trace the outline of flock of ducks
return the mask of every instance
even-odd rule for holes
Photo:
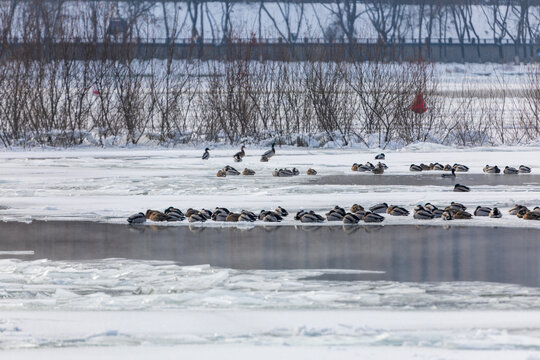
[[[272,143],[271,148],[272,149],[268,150],[261,155],[261,157],[260,161],[263,162],[268,162],[270,158],[274,156],[276,152],[275,149],[275,143]],[[246,154],[244,145],[242,145],[241,150],[233,155],[233,160],[236,162],[242,162],[242,161]],[[202,160],[208,160],[210,157],[210,149],[206,148],[202,156]]]
[[[172,206],[162,211],[148,209],[145,214],[141,212],[128,217],[127,221],[131,224],[144,224],[147,220],[155,222],[175,222],[187,220],[191,223],[205,222],[210,220],[220,222],[253,222],[258,221],[275,223],[280,222],[289,215],[288,211],[280,206],[273,210],[262,210],[257,214],[246,209],[239,212],[233,212],[223,207],[217,207],[212,211],[204,209],[200,210],[189,208],[185,213],[179,209]],[[368,223],[378,223],[383,222],[385,218],[382,214],[393,216],[410,216],[410,211],[403,207],[384,203],[380,203],[367,208],[357,204],[352,205],[348,211],[339,206],[335,206],[323,216],[312,210],[300,210],[294,216],[294,220],[304,223],[340,222],[347,224],[357,224],[361,221]],[[502,218],[502,213],[497,207],[477,206],[471,214],[465,205],[456,202],[452,202],[447,206],[440,208],[430,203],[415,206],[413,210],[413,218],[420,220],[429,220],[437,218],[447,221],[454,220],[467,220],[477,217]],[[532,211],[522,205],[516,205],[509,210],[509,214],[527,220],[540,220],[540,207],[535,207]]]

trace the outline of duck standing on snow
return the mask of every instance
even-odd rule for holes
[[[477,207],[474,212],[474,215],[477,216],[490,216],[492,209],[488,207],[478,206]]]
[[[245,148],[244,144],[241,148],[241,151],[236,153],[233,157],[234,161],[237,162],[241,162],[245,155]]]
[[[275,143],[272,143],[271,149],[265,152],[262,156],[261,161],[266,161],[275,155]],[[262,160],[265,159],[267,160]]]
[[[386,154],[382,153],[380,154],[379,154],[375,156],[375,160],[385,160],[385,155]]]
[[[202,160],[208,160],[210,156],[209,151],[211,149],[207,148],[206,147],[205,151],[202,156]]]

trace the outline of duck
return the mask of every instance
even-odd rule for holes
[[[253,222],[257,220],[259,218],[254,213],[246,210],[242,210],[239,217],[238,221],[251,222]]]
[[[518,172],[521,173],[531,173],[531,168],[527,166],[523,165],[520,165],[518,169]]]
[[[384,168],[381,164],[380,162],[376,167],[375,167],[370,171],[374,174],[383,174],[384,172]]]
[[[225,171],[222,169],[218,170],[218,171],[216,175],[218,177],[226,177],[226,171]]]
[[[361,214],[361,215],[365,214],[366,211],[365,210],[361,205],[355,204],[350,208],[350,212],[356,214]]]
[[[442,164],[438,163],[432,163],[434,164],[430,164],[430,166],[432,170],[441,171],[445,168],[444,167]]]
[[[299,210],[296,214],[295,213],[294,220],[300,220],[303,215],[307,214],[307,212],[303,210]]]
[[[205,151],[202,156],[202,160],[208,160],[210,156],[209,151],[210,149],[209,148],[205,148]]]
[[[290,177],[294,176],[293,172],[291,170],[287,169],[277,169],[277,168],[272,172],[273,176],[278,177]]]
[[[409,211],[406,209],[405,208],[393,205],[387,206],[386,213],[393,216],[407,216],[409,215]]]
[[[528,210],[527,207],[522,205],[516,204],[509,210],[509,213],[512,215],[517,215],[520,210],[523,209]]]
[[[185,216],[189,218],[192,215],[198,213],[198,211],[194,209],[190,208],[189,207],[186,211]]]
[[[268,162],[269,160],[269,158],[265,156],[262,156],[260,160],[260,162]]]
[[[413,172],[419,172],[423,170],[421,166],[413,164],[411,164],[409,170]]]
[[[456,184],[453,191],[456,192],[470,192],[470,188],[468,186],[460,184]]]
[[[372,212],[367,212],[362,218],[363,221],[367,223],[376,223],[384,221],[384,217],[376,213]]]
[[[342,221],[344,217],[345,214],[343,214],[340,212],[333,209],[331,210],[325,214],[328,221]]]
[[[280,206],[278,206],[275,210],[275,212],[279,214],[280,216],[285,217],[289,215],[289,212],[285,209]]]
[[[199,214],[204,217],[205,217],[206,221],[207,220],[211,219],[212,215],[212,211],[204,209],[203,209],[199,211]]]
[[[385,160],[385,154],[383,153],[381,153],[375,156],[375,160]]]
[[[233,157],[237,162],[242,161],[242,160],[245,156],[245,146],[243,145],[242,144],[241,151],[237,152]],[[237,160],[238,159],[240,160]]]
[[[127,218],[127,222],[130,224],[136,224],[145,223],[146,221],[146,217],[144,213],[140,212],[136,214],[134,214],[132,215]]]
[[[306,174],[311,176],[312,175],[317,175],[317,171],[315,169],[309,168],[306,172]]]
[[[442,220],[448,221],[446,220],[452,220],[454,219],[453,212],[449,211],[444,211],[441,216]]]
[[[172,211],[168,213],[167,212],[165,213],[168,217],[167,221],[181,221],[185,220],[185,218],[184,214],[173,211]]]
[[[540,220],[540,214],[536,212],[532,211],[527,211],[522,217],[523,219],[528,220]]]
[[[469,171],[469,167],[465,166],[466,165],[459,164],[455,163],[452,168],[455,169],[456,172],[467,172]]]
[[[452,166],[450,164],[446,164],[443,169],[443,171],[450,171],[452,170]]]
[[[192,213],[188,218],[188,220],[190,223],[197,222],[204,222],[208,219],[205,216],[198,212],[194,212],[196,213]]]
[[[354,163],[351,168],[352,171],[358,171],[358,168],[360,165],[356,163]]]
[[[360,217],[355,214],[348,212],[343,217],[343,223],[346,224],[356,224],[360,221]]]
[[[446,206],[445,210],[449,210],[454,212],[459,211],[464,211],[468,208],[466,206],[460,203],[455,202],[451,202],[451,203],[447,208]]]
[[[223,168],[227,176],[235,176],[240,175],[240,172],[231,166],[228,165]]]
[[[519,218],[523,218],[523,216],[527,213],[531,211],[527,208],[525,207],[520,209],[519,209],[516,215]]]
[[[427,171],[432,170],[431,166],[427,165],[423,163],[422,163],[419,165],[422,170],[423,171]]]
[[[466,211],[458,211],[453,214],[454,219],[471,219],[473,215]]]
[[[259,216],[259,219],[265,222],[280,222],[282,219],[279,217],[273,212],[269,211],[265,211],[263,210]]]
[[[378,161],[377,166],[379,166],[383,168],[386,170],[388,169],[388,167],[385,163],[379,162]]]
[[[298,176],[300,173],[300,171],[296,168],[295,167],[291,170],[294,176]]]
[[[496,165],[494,166],[487,165],[483,168],[483,172],[485,173],[492,174],[498,174],[502,171]]]
[[[247,176],[251,176],[255,175],[255,171],[251,169],[246,168],[242,171],[242,175]]]
[[[169,216],[159,211],[155,210],[148,209],[145,215],[146,219],[157,222],[169,221]]]
[[[413,216],[414,219],[423,219],[421,220],[428,219],[433,219],[434,217],[433,213],[420,205],[418,205],[415,209]]]
[[[230,212],[226,217],[226,222],[238,222],[241,215],[240,213],[236,213]]]
[[[374,167],[370,166],[370,163],[365,163],[367,164],[362,164],[358,165],[358,166],[356,171],[363,172],[371,172]]]
[[[498,208],[495,207],[490,211],[489,216],[491,218],[500,218],[502,217],[502,213],[500,212]]]
[[[216,208],[213,213],[212,216],[212,220],[217,221],[226,221],[226,217],[228,216],[230,212],[228,210],[219,208]]]
[[[446,173],[441,174],[441,177],[444,178],[454,178],[456,177],[455,170],[456,172],[455,168],[452,168],[450,174]]]
[[[385,213],[388,207],[387,203],[379,203],[369,208],[369,210],[373,213]]]
[[[324,221],[324,219],[323,217],[319,215],[314,213],[314,211],[310,211],[310,212],[304,214],[300,219],[301,222],[306,223],[319,223]]]
[[[474,212],[474,215],[477,216],[489,216],[492,210],[492,209],[488,207],[478,206],[477,207]]]
[[[503,174],[518,174],[519,172],[516,168],[507,166],[505,166],[505,168],[503,172],[505,173]]]
[[[262,158],[266,158],[266,162],[267,161],[272,157],[274,156],[276,152],[275,149],[275,143],[272,143],[271,149],[263,153],[261,160],[262,162]]]

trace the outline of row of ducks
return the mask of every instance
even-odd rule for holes
[[[275,149],[275,143],[272,143],[271,148],[272,149],[268,150],[261,155],[261,157],[260,161],[263,162],[268,162],[270,158],[274,156],[276,152]],[[241,150],[233,155],[233,158],[235,162],[241,162],[245,156],[246,155],[245,148],[244,144],[241,148]],[[210,149],[206,148],[202,156],[202,160],[208,160],[210,157]]]
[[[504,174],[510,174],[531,173],[531,168],[527,166],[521,164],[518,168],[507,166],[506,165],[503,171]],[[493,174],[497,174],[501,173],[501,169],[496,165],[493,166],[487,165],[483,168],[483,172],[486,173]]]
[[[516,205],[509,210],[510,215],[515,215],[519,218],[521,218],[527,220],[540,220],[540,207],[536,206],[533,210],[529,210],[526,206],[516,204]]]
[[[238,212],[233,212],[223,207],[217,207],[212,211],[204,209],[198,210],[190,208],[184,213],[179,209],[172,206],[162,211],[148,209],[145,213],[140,212],[129,217],[127,221],[131,224],[143,223],[148,220],[156,222],[171,222],[182,221],[187,218],[190,223],[203,222],[210,220],[224,222],[253,222],[258,220],[265,222],[280,222],[290,214],[287,210],[280,206],[273,210],[261,210],[259,214],[246,210]],[[380,203],[366,209],[358,204],[354,204],[348,211],[337,205],[323,216],[311,210],[300,210],[294,215],[294,219],[303,223],[316,223],[341,221],[345,224],[356,224],[361,221],[368,223],[380,223],[385,219],[381,214],[386,214],[392,216],[409,216],[410,212],[405,207]],[[413,218],[423,220],[438,218],[445,220],[459,219],[463,220],[472,219],[473,215],[479,217],[501,218],[502,214],[499,209],[495,207],[477,206],[472,214],[466,211],[467,207],[460,203],[452,202],[442,209],[430,203],[416,206],[413,211]],[[540,220],[540,206],[531,211],[524,206],[516,205],[508,212],[521,218],[528,219]]]
[[[389,167],[385,164],[380,162],[379,161],[377,165],[374,165],[370,162],[365,163],[367,164],[362,164],[354,163],[351,168],[352,171],[361,172],[371,172],[374,174],[383,174],[385,170]]]
[[[242,175],[247,176],[251,176],[255,175],[255,171],[251,169],[246,168],[241,172],[231,166],[228,165],[218,171],[216,175],[218,177],[235,176]],[[278,177],[289,177],[296,176],[300,174],[299,169],[295,168],[290,169],[286,168],[277,169],[277,168],[273,171],[272,175]],[[306,172],[307,175],[317,175],[317,171],[315,169],[309,168]]]
[[[409,170],[413,172],[430,171],[430,170],[441,171],[452,171],[453,175],[456,172],[469,172],[469,167],[465,165],[456,163],[452,166],[449,164],[443,165],[437,162],[435,163],[431,163],[428,165],[421,163],[420,165],[412,164],[410,165]]]

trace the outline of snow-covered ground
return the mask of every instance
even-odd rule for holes
[[[374,156],[378,151],[352,148],[330,149],[277,148],[277,154],[267,163],[259,162],[260,155],[265,149],[247,147],[247,155],[242,163],[233,163],[232,155],[239,149],[222,147],[211,150],[211,158],[207,161],[201,161],[202,149],[99,149],[8,151],[0,153],[0,219],[7,221],[56,220],[62,219],[125,223],[125,219],[131,214],[148,209],[164,209],[172,205],[186,211],[189,207],[212,209],[220,205],[235,211],[244,209],[258,212],[262,209],[273,209],[280,205],[293,212],[303,209],[311,209],[323,213],[337,205],[348,208],[355,203],[368,207],[381,202],[413,208],[417,204],[430,202],[443,207],[453,201],[461,202],[473,210],[477,205],[498,206],[504,213],[503,219],[476,218],[461,223],[470,225],[540,227],[540,222],[522,220],[508,214],[507,210],[517,203],[531,207],[540,206],[540,184],[527,182],[540,168],[540,147],[480,148],[471,150],[451,148],[428,144],[421,144],[394,151],[387,151],[385,163],[390,167],[383,175],[424,176],[409,171],[410,163],[428,163],[437,161],[444,164],[461,163],[470,166],[470,173],[481,174],[484,165],[512,166],[527,165],[532,168],[532,175],[481,175],[486,176],[518,176],[522,184],[514,186],[475,185],[469,193],[453,193],[454,181],[440,178],[440,184],[426,186],[376,185],[377,175],[351,172],[352,163],[374,162]],[[375,185],[326,185],[312,180],[326,175],[374,177]],[[233,165],[241,171],[246,167],[256,170],[256,176],[236,176],[217,178],[215,173],[226,165]],[[278,178],[271,175],[273,168],[297,167],[302,174],[292,178]],[[419,221],[409,217],[388,217],[383,224],[425,223],[442,224],[442,220]],[[304,175],[307,168],[314,168],[319,172],[315,177]],[[459,182],[460,173],[454,183]],[[441,173],[431,171],[430,175]],[[288,219],[285,224],[294,222]]]

